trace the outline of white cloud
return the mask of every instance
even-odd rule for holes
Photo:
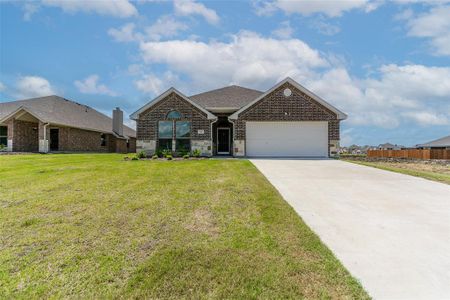
[[[255,2],[256,13],[259,15],[269,15],[277,10],[281,10],[288,14],[300,14],[306,16],[317,14],[322,14],[331,17],[339,17],[345,12],[355,9],[360,9],[368,12],[377,8],[379,4],[379,1],[359,0],[332,1],[328,0],[304,1],[278,0],[274,0],[272,1],[259,1]]]
[[[352,128],[348,128],[343,130],[342,130],[340,134],[340,144],[343,145],[351,145],[353,142],[352,132],[355,130]]]
[[[0,92],[1,92],[6,90],[6,86],[1,82],[0,83]]]
[[[142,39],[142,35],[139,33],[135,33],[134,28],[135,30],[135,24],[133,23],[127,23],[118,29],[112,28],[109,29],[108,32],[109,35],[114,38],[115,41],[120,42],[130,42],[137,41]]]
[[[413,19],[412,15],[407,23],[408,31],[408,35],[416,37],[429,38],[433,53],[436,55],[449,56],[450,52],[450,4],[445,6],[440,6],[432,7],[427,13],[417,16]]]
[[[443,125],[449,119],[450,110],[443,110],[450,96],[450,67],[435,67],[420,65],[382,65],[367,77],[352,77],[343,63],[332,56],[321,53],[297,38],[280,39],[265,37],[252,32],[244,31],[231,36],[229,41],[220,42],[213,40],[206,42],[190,40],[177,40],[140,42],[140,51],[145,64],[163,66],[184,80],[175,82],[178,88],[188,94],[233,84],[266,90],[285,77],[290,76],[343,111],[349,114],[348,124],[352,126],[372,125],[384,128],[394,128],[412,121],[421,125]],[[157,94],[169,86],[165,75],[160,76],[155,72],[136,82],[136,86],[143,92]],[[179,85],[185,83],[185,88]]]
[[[199,15],[203,17],[207,22],[214,25],[219,23],[220,19],[216,12],[212,9],[205,7],[205,4],[198,3],[193,0],[175,0],[174,3],[175,14],[183,16],[195,15]]]
[[[114,92],[109,89],[106,85],[102,84],[98,84],[99,78],[99,76],[95,74],[89,76],[82,81],[77,80],[73,83],[78,89],[81,93],[90,94],[100,94],[112,96],[117,96],[117,93]]]
[[[43,0],[42,3],[43,5],[61,8],[64,12],[71,13],[81,12],[96,13],[102,15],[107,15],[121,18],[125,18],[133,16],[138,15],[138,12],[135,6],[127,0],[116,0],[112,1],[100,0],[78,1],[70,0]]]
[[[152,25],[145,28],[145,34],[136,31],[136,25],[133,23],[129,23],[125,24],[119,28],[109,28],[108,33],[116,42],[135,42],[149,40],[154,40],[158,41],[165,37],[172,37],[177,35],[181,31],[187,30],[189,27],[185,24],[177,20],[171,16],[162,16]]]
[[[31,98],[35,97],[46,96],[56,94],[56,92],[47,79],[37,76],[23,76],[18,79],[16,86],[16,98]]]
[[[154,74],[148,74],[144,75],[141,79],[135,81],[135,85],[137,89],[146,94],[157,95],[161,94],[162,92],[166,90],[171,86],[175,85],[174,83],[178,81],[178,77],[171,72],[167,71],[162,77],[157,76]]]
[[[162,16],[152,25],[146,28],[146,32],[148,36],[151,40],[159,40],[163,37],[172,37],[177,35],[181,31],[187,30],[188,26],[181,22],[176,20],[170,16]]]
[[[164,82],[157,76],[153,74],[148,74],[143,76],[143,78],[135,81],[135,85],[138,90],[146,94],[152,94],[157,95],[163,92],[164,84]]]
[[[299,74],[306,77],[310,74],[310,69],[327,66],[327,62],[320,56],[319,52],[311,48],[301,40],[295,39],[280,40],[272,38],[266,38],[251,32],[242,32],[231,36],[231,42],[220,42],[212,41],[208,43],[190,40],[175,40],[159,42],[148,42],[140,44],[141,55],[146,63],[158,63],[165,64],[173,71],[188,75],[192,79],[195,86],[203,88],[214,87],[218,85],[233,82],[250,85],[254,87],[263,86],[274,82],[285,76]]]
[[[336,25],[334,25],[319,18],[316,18],[311,22],[310,27],[314,29],[320,33],[329,36],[334,35],[340,32],[340,27]]]
[[[24,12],[23,19],[26,21],[30,21],[33,14],[34,14],[39,10],[39,6],[38,3],[34,2],[25,2],[22,8]]]
[[[130,66],[129,64],[127,71],[129,75],[134,76],[142,74],[142,65],[140,64],[131,64]]]
[[[352,78],[344,68],[332,69],[317,77],[306,82],[307,87],[339,107],[349,114],[348,122],[353,125],[374,125],[385,128],[393,128],[398,126],[404,121],[413,121],[422,125],[446,125],[450,114],[441,113],[442,108],[450,95],[450,67],[428,67],[421,65],[407,65],[403,66],[393,65],[385,65],[380,67],[374,77],[364,78]]]
[[[414,11],[410,8],[408,8],[395,15],[394,16],[394,20],[401,21],[407,20],[411,19],[414,15]]]
[[[272,31],[272,33],[273,35],[282,39],[286,39],[291,38],[292,34],[294,33],[294,29],[291,26],[289,21],[285,21],[280,24],[281,26],[277,29]]]
[[[446,125],[450,124],[450,119],[448,116],[434,112],[420,111],[417,111],[413,112],[407,112],[403,113],[403,116],[407,117],[420,124],[425,126],[428,125]]]

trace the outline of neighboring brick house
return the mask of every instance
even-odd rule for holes
[[[129,116],[137,122],[137,151],[143,150],[151,154],[158,148],[176,151],[199,149],[204,156],[221,155],[268,157],[327,157],[338,153],[340,134],[340,121],[346,118],[346,115],[290,78],[286,78],[266,92],[262,92],[237,86],[231,86],[188,97],[175,89],[171,88]]]
[[[7,151],[22,152],[110,152],[127,153],[136,151],[136,134],[134,130],[123,125],[123,112],[117,107],[113,112],[113,119],[87,106],[56,96],[48,96],[32,99],[0,103],[0,144],[7,146]]]

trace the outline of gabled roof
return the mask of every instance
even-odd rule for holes
[[[275,90],[279,87],[286,83],[289,83],[319,103],[333,112],[337,114],[338,119],[342,120],[347,118],[347,115],[330,104],[321,98],[304,87],[288,76],[287,78],[277,84],[266,92],[262,94],[258,97],[234,113],[228,118],[233,119],[237,119],[240,113],[242,112],[264,98]]]
[[[130,116],[131,119],[136,120],[139,118],[139,114],[140,114],[156,104],[160,101],[162,100],[172,93],[176,94],[198,109],[206,114],[208,119],[217,119],[217,117],[207,110],[195,102],[193,101],[177,90],[172,87],[168,89],[168,90],[149,102],[138,110],[132,114]]]
[[[56,125],[72,127],[88,130],[114,134],[112,130],[112,119],[109,117],[86,105],[80,104],[58,96],[51,96],[41,97],[31,99],[0,103],[0,124],[21,111],[27,112],[42,122]],[[136,137],[136,131],[124,125],[124,135],[128,137]]]
[[[416,147],[450,147],[450,135],[445,137],[444,137],[425,143],[416,145]]]
[[[189,99],[208,110],[232,109],[237,110],[242,107],[246,105],[255,99],[263,93],[263,92],[239,86],[233,85],[226,87],[217,89],[190,96],[189,95]]]
[[[396,147],[396,145],[389,143],[383,143],[385,144],[381,144],[377,147],[382,148],[389,148]]]

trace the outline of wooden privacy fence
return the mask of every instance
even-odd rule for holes
[[[450,150],[442,149],[406,149],[404,150],[368,150],[367,157],[378,158],[401,158],[422,159],[450,159]]]

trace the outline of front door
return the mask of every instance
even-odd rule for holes
[[[59,129],[50,129],[50,151],[58,151],[59,149]]]
[[[217,154],[230,154],[230,128],[218,128],[217,131]]]

